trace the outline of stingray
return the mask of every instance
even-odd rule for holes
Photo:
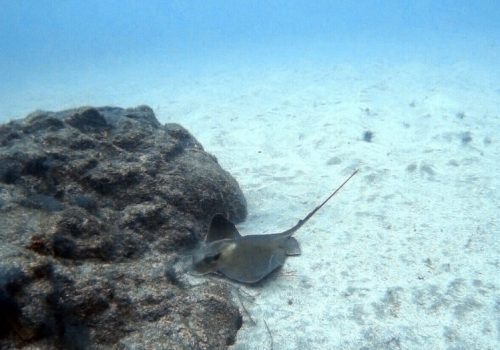
[[[207,235],[202,245],[193,253],[193,270],[200,274],[213,273],[220,273],[230,279],[243,283],[256,283],[283,265],[287,256],[301,255],[301,251],[297,241],[292,235],[298,230],[346,184],[359,170],[356,170],[332,193],[318,206],[310,212],[293,227],[280,233],[260,235],[251,235],[241,236],[233,223],[220,214],[213,215]]]

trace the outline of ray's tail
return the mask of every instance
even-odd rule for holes
[[[360,169],[356,169],[343,183],[318,206],[314,209],[304,218],[298,221],[296,225],[282,233],[284,235],[290,235],[290,236],[301,227],[320,209],[350,180],[359,170]]]

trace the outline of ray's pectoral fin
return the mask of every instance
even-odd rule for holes
[[[301,254],[301,250],[298,241],[293,237],[288,237],[284,242],[283,246],[287,255],[290,256],[296,256]]]
[[[241,264],[236,261],[231,264],[224,265],[219,267],[217,271],[232,279],[244,283],[256,283],[284,264],[286,257],[285,249],[277,249],[273,251],[268,250],[258,253],[252,264]]]
[[[269,263],[267,274],[271,273],[272,271],[281,266],[284,264],[286,257],[286,252],[281,249],[277,249],[273,254]]]
[[[209,228],[207,235],[204,242],[208,243],[223,239],[235,239],[241,237],[238,231],[233,223],[227,219],[221,214],[215,214],[212,219]]]

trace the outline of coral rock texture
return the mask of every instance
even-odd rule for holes
[[[184,128],[176,124],[160,125],[149,106],[127,109],[110,107],[96,108],[87,107],[59,112],[35,112],[24,119],[0,125],[0,329],[0,348],[143,348],[179,348],[202,349],[223,348],[232,343],[241,324],[241,316],[226,287],[217,282],[202,283],[194,287],[183,281],[183,272],[176,268],[183,255],[201,238],[212,215],[221,211],[237,223],[246,217],[246,203],[238,184]]]

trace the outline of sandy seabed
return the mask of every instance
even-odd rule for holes
[[[177,122],[184,126],[237,178],[248,201],[249,217],[239,227],[241,234],[272,233],[288,229],[320,202],[355,169],[361,170],[337,196],[295,235],[302,248],[302,256],[289,258],[282,269],[258,286],[240,287],[255,298],[242,297],[248,313],[233,349],[493,349],[500,343],[500,232],[499,228],[500,184],[500,73],[465,62],[437,65],[415,62],[378,61],[365,64],[304,62],[300,65],[266,65],[242,68],[218,66],[194,72],[157,73],[130,72],[119,77],[108,72],[92,72],[54,83],[48,81],[3,93],[0,99],[2,117],[21,117],[35,109],[57,110],[83,105],[118,105],[124,108],[146,103],[153,108],[161,122]]]

